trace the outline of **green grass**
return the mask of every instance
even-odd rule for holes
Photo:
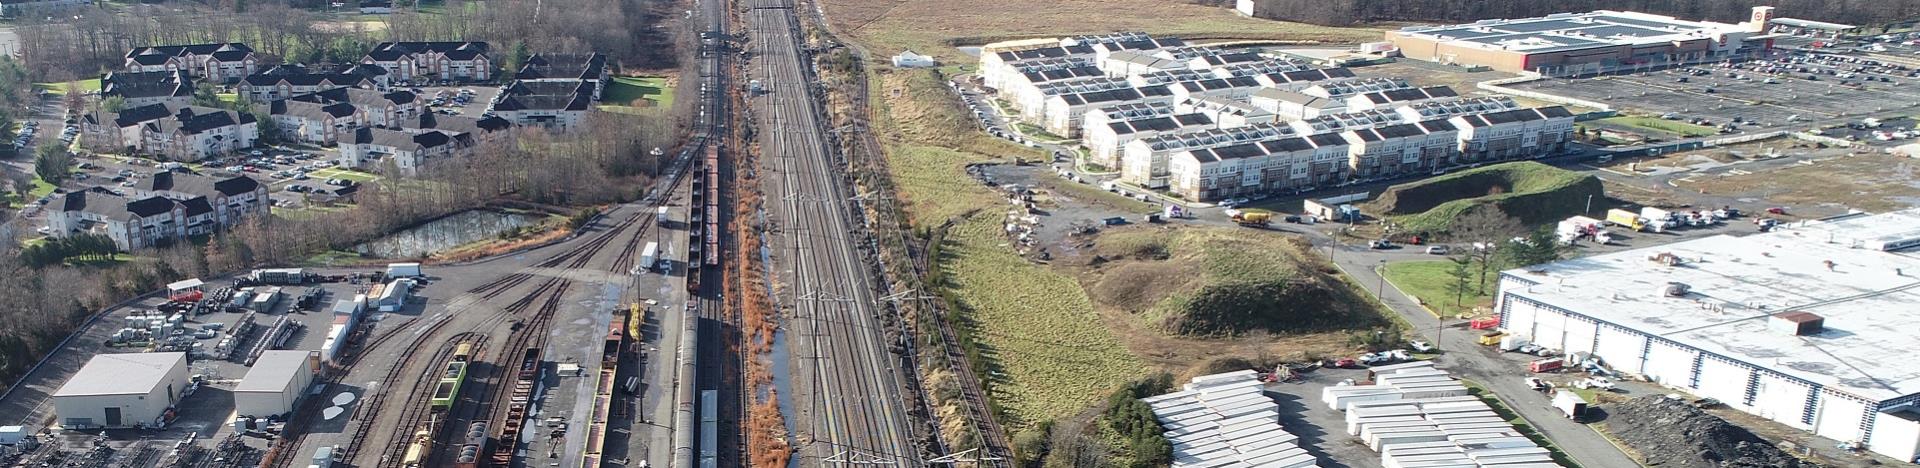
[[[221,102],[229,105],[238,103],[240,99],[239,95],[236,93],[220,93],[216,95]]]
[[[1432,312],[1447,317],[1473,312],[1475,308],[1489,306],[1491,302],[1491,294],[1466,295],[1456,307],[1456,296],[1448,290],[1454,280],[1450,273],[1454,262],[1447,260],[1426,261],[1409,261],[1390,263],[1384,266],[1381,271],[1385,279],[1404,292],[1418,299]],[[1487,283],[1483,285],[1487,291],[1491,292],[1496,281],[1490,273]],[[1477,276],[1478,270],[1470,267],[1470,272]]]
[[[1596,177],[1529,161],[1491,165],[1390,187],[1378,197],[1362,206],[1365,212],[1387,218],[1399,226],[1397,231],[1407,233],[1444,234],[1452,228],[1452,223],[1474,209],[1495,208],[1529,226],[1552,222],[1582,211],[1589,197],[1604,197],[1602,184]]]
[[[335,249],[319,253],[309,257],[299,262],[301,265],[313,267],[321,267],[333,265],[343,265],[360,263],[366,260],[355,252]]]
[[[104,266],[122,263],[138,258],[132,254],[124,253],[115,253],[108,258],[98,259],[99,258],[82,260],[72,257],[71,256],[63,262],[70,266]]]
[[[370,173],[334,167],[335,168],[325,168],[309,173],[309,177],[322,180],[333,178],[337,178],[355,181],[357,183],[368,183],[380,180],[380,176]]]
[[[55,94],[64,95],[72,91],[68,89],[68,83],[62,82],[57,83],[35,83],[34,88],[47,90]],[[78,80],[79,90],[83,92],[95,92],[101,90],[101,81],[97,78],[91,78]]]
[[[1099,319],[1089,298],[1075,279],[1030,262],[1005,248],[999,212],[977,213],[956,226],[949,236],[938,266],[949,284],[947,290],[976,326],[975,336],[982,340],[992,370],[997,371],[992,398],[1015,415],[1008,428],[1018,429],[1041,420],[1066,418],[1072,416],[1121,385],[1143,374],[1147,369]]]
[[[1468,388],[1469,393],[1479,397],[1490,406],[1496,414],[1514,426],[1515,430],[1543,448],[1547,449],[1554,461],[1562,466],[1570,468],[1582,468],[1579,464],[1574,461],[1550,439],[1529,424],[1509,407],[1504,401],[1483,386],[1474,381],[1461,379],[1461,383]]]
[[[1050,143],[1062,143],[1068,141],[1067,138],[1057,135],[1039,127],[1026,123],[1016,123],[1015,126],[1020,132],[1031,138]]]
[[[886,145],[888,168],[898,196],[914,228],[923,229],[953,220],[955,224],[946,236],[935,266],[941,274],[940,292],[952,300],[980,346],[988,365],[979,373],[990,380],[991,399],[1008,412],[1007,429],[1017,431],[1039,421],[1073,416],[1125,383],[1143,374],[1147,369],[1100,320],[1090,299],[1074,278],[1030,262],[1008,249],[1001,222],[1005,202],[997,193],[973,181],[964,170],[968,164],[1031,153],[1027,149],[993,139],[973,129],[938,79],[924,71],[872,74],[874,99],[885,117],[874,121]],[[887,97],[890,85],[907,92]]]
[[[1623,126],[1642,130],[1646,130],[1684,137],[1694,137],[1714,135],[1718,132],[1715,128],[1678,121],[1666,120],[1655,117],[1639,116],[1618,116],[1597,120],[1600,122]]]
[[[641,98],[651,102],[654,107],[670,107],[674,98],[674,94],[665,77],[652,76],[636,77],[623,77],[614,77],[603,94],[602,101],[613,105],[634,107],[629,104]]]
[[[53,193],[55,186],[35,176],[32,180],[32,185],[27,194],[24,198],[9,190],[4,195],[0,195],[0,206],[5,206],[14,209],[24,208],[26,204]]]

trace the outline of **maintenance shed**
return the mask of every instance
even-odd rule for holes
[[[129,353],[96,355],[54,393],[53,400],[59,424],[66,429],[96,428],[123,428],[152,426],[166,415],[169,408],[178,402],[189,385],[186,353],[179,352],[161,353]]]
[[[233,390],[233,396],[236,414],[243,416],[268,417],[290,412],[312,382],[317,372],[317,354],[311,351],[299,350],[271,350],[263,352],[242,380]]]

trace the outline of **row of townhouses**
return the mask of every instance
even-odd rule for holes
[[[1212,47],[1195,47],[1173,38],[1156,38],[1139,32],[1006,42],[986,46],[981,61],[980,80],[1010,106],[1010,116],[1058,135],[1082,139],[1091,163],[1120,170],[1122,182],[1170,192],[1191,201],[1209,201],[1256,193],[1308,190],[1353,180],[1441,170],[1455,165],[1542,156],[1563,151],[1572,138],[1573,116],[1564,107],[1524,108],[1504,97],[1466,97],[1445,86],[1416,86],[1403,79],[1358,76],[1346,68],[1321,68],[1300,60]]]
[[[66,193],[46,219],[51,236],[64,237],[86,233],[104,235],[112,239],[119,250],[128,251],[167,244],[191,236],[206,235],[236,224],[251,216],[267,213],[270,205],[267,186],[243,175],[220,178],[173,172],[160,172],[138,180],[136,185],[120,193],[101,187]]]
[[[95,152],[153,155],[176,161],[197,161],[213,156],[253,147],[258,139],[258,126],[253,115],[223,109],[168,103],[127,108],[117,113],[102,111],[83,115],[80,123],[83,144]]]

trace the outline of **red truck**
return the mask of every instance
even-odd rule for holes
[[[1544,359],[1533,361],[1529,363],[1529,371],[1535,373],[1556,372],[1564,367],[1564,360],[1555,358]]]

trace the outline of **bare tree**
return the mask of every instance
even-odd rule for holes
[[[1485,294],[1487,277],[1494,268],[1498,252],[1513,237],[1526,235],[1526,227],[1518,220],[1508,215],[1495,206],[1484,205],[1473,208],[1454,220],[1448,232],[1448,237],[1457,243],[1466,244],[1463,255],[1477,263],[1478,279],[1474,286],[1479,294]]]

